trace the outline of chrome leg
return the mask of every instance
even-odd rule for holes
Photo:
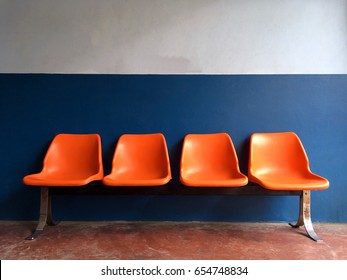
[[[35,230],[31,235],[24,239],[28,240],[32,240],[35,239],[42,233],[45,226],[48,225],[55,225],[56,223],[54,222],[52,218],[51,203],[51,197],[49,193],[49,187],[41,187],[40,208],[40,215],[38,224]]]
[[[323,240],[315,233],[312,223],[311,219],[310,192],[311,191],[303,191],[301,195],[300,196],[300,204],[299,217],[297,223],[295,224],[289,223],[293,227],[299,227],[303,225],[309,237],[313,240],[318,242]]]
[[[52,216],[52,198],[50,194],[49,193],[48,200],[48,210],[47,221],[47,225],[52,226],[54,226],[58,224],[60,222],[55,221]]]
[[[300,195],[299,211],[299,215],[298,219],[296,223],[290,223],[288,224],[292,226],[292,227],[297,228],[304,225],[303,212],[303,191]]]

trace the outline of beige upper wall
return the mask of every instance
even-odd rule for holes
[[[189,73],[218,73],[237,74],[268,73],[304,73],[347,74],[347,0],[160,0],[0,0],[0,73]]]

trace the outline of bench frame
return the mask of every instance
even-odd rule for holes
[[[246,186],[242,187],[187,187],[183,185],[168,185],[156,187],[113,187],[105,186],[99,182],[93,182],[86,186],[78,187],[41,187],[40,210],[39,222],[35,230],[26,240],[34,240],[42,233],[46,225],[52,226],[58,224],[53,220],[52,213],[52,196],[57,195],[218,195],[249,196],[299,196],[299,215],[296,223],[288,223],[295,228],[304,226],[308,236],[315,241],[323,240],[315,233],[311,219],[311,202],[310,191],[305,190],[291,191],[270,190],[263,188],[258,185],[250,183]]]

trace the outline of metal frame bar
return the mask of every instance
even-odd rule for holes
[[[311,219],[311,206],[310,191],[306,190],[301,192],[300,199],[299,216],[297,222],[295,223],[289,223],[292,227],[297,228],[303,225],[309,237],[313,240],[319,242],[323,241],[322,240],[316,233],[313,227],[313,225]]]
[[[56,195],[77,194],[93,195],[98,194],[111,195],[109,194],[118,195],[190,195],[251,195],[287,196],[300,196],[299,211],[298,219],[296,223],[289,223],[292,227],[297,228],[303,225],[310,239],[317,241],[321,241],[322,240],[314,231],[311,219],[311,208],[310,191],[277,191],[267,190],[257,185],[252,184],[245,187],[235,188],[190,188],[182,186],[168,186],[148,188],[138,188],[134,187],[130,188],[125,187],[123,188],[105,188],[96,183],[80,188],[41,187],[40,210],[40,215],[38,224],[34,232],[25,239],[28,240],[34,240],[42,233],[46,225],[52,226],[57,224],[52,217],[52,194]]]

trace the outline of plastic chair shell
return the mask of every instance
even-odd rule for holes
[[[160,133],[155,133],[151,134],[124,134],[119,139],[114,154],[112,164],[112,170],[110,174],[104,177],[103,182],[105,185],[112,186],[159,186],[168,183],[171,179],[171,172],[168,151],[164,135]]]
[[[217,133],[213,134],[189,134],[185,136],[182,151],[180,167],[180,180],[184,185],[194,187],[238,187],[246,185],[248,181],[247,177],[240,172],[239,168],[237,155],[234,146],[230,137],[227,133]]]
[[[249,180],[258,184],[265,188],[275,190],[319,190],[328,188],[329,184],[328,180],[311,172],[307,155],[299,138],[294,132],[280,132],[278,133],[256,133],[251,136],[250,143],[249,168],[248,175]]]
[[[83,186],[95,180],[102,180],[103,176],[103,171],[101,145],[101,140],[99,134],[58,134],[53,140],[45,156],[43,164],[43,168],[40,173],[28,175],[23,178],[23,183],[32,186]]]

